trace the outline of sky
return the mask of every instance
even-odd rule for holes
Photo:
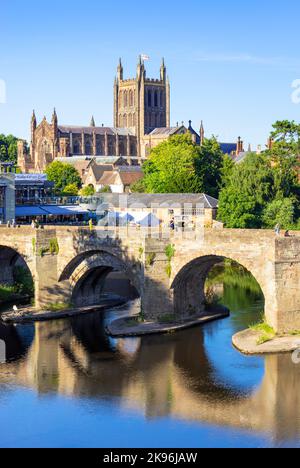
[[[187,2],[166,0],[138,1],[66,0],[46,2],[31,0],[1,0],[0,19],[0,133],[11,134],[28,139],[31,113],[34,108],[39,121],[45,115],[49,120],[55,106],[60,124],[88,125],[93,114],[97,125],[113,126],[113,82],[119,57],[122,57],[125,77],[135,77],[138,54],[150,55],[150,61],[146,63],[147,76],[157,78],[161,60],[164,56],[171,85],[171,125],[191,119],[197,130],[203,119],[207,137],[214,133],[223,142],[235,141],[239,135],[247,145],[265,144],[272,125],[276,120],[289,119],[300,120],[300,105],[292,102],[292,83],[300,77],[300,45],[299,28],[300,2],[296,0],[246,0],[242,2],[230,0],[191,0]]]

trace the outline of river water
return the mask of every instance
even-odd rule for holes
[[[109,339],[103,330],[108,321],[134,310],[138,307],[137,302],[109,312],[71,319],[23,326],[0,326],[0,339],[6,342],[6,362],[0,365],[0,447],[257,447],[300,446],[300,366],[293,363],[290,355],[274,355],[266,357],[245,357],[231,346],[231,335],[257,321],[262,313],[263,301],[259,294],[231,285],[224,288],[222,303],[231,308],[231,318],[179,333],[138,339]]]

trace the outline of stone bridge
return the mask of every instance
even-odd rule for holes
[[[205,298],[204,287],[207,274],[214,265],[227,258],[235,261],[245,267],[255,277],[261,288],[265,299],[265,312],[268,322],[279,332],[300,329],[300,236],[296,234],[291,238],[276,237],[272,231],[254,230],[214,230],[206,229],[202,232],[173,233],[171,238],[165,238],[159,231],[150,237],[146,232],[133,229],[120,229],[114,237],[111,232],[98,228],[91,231],[85,228],[61,226],[37,230],[27,227],[12,229],[0,226],[0,259],[1,263],[0,282],[12,282],[13,268],[17,261],[24,261],[31,272],[35,285],[35,303],[37,308],[60,302],[78,305],[91,305],[97,303],[108,274],[115,271],[122,272],[131,282],[141,297],[142,308],[145,318],[157,320],[174,313],[178,319],[185,319],[190,316],[203,311],[205,306]]]

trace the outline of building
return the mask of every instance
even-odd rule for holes
[[[120,168],[113,171],[106,171],[103,175],[99,182],[100,186],[100,190],[106,187],[109,187],[112,193],[129,193],[131,185],[137,182],[143,178],[143,173],[140,168]]]
[[[183,125],[170,126],[170,85],[164,60],[162,60],[159,78],[155,79],[147,77],[145,66],[140,56],[137,66],[136,77],[125,80],[123,66],[120,60],[117,70],[117,75],[114,82],[114,127],[97,126],[93,117],[89,126],[64,125],[59,122],[56,110],[54,110],[51,121],[47,121],[46,117],[38,124],[34,111],[31,120],[31,142],[29,150],[25,141],[21,140],[18,143],[18,164],[23,173],[43,173],[48,165],[55,160],[63,158],[69,160],[76,157],[78,163],[93,157],[99,158],[122,157],[131,165],[140,165],[149,154],[152,148],[173,135],[190,132],[195,143],[199,145],[203,143],[204,137],[204,128],[202,122],[199,134],[193,129],[190,120],[188,129]],[[243,145],[240,138],[238,143],[221,143],[221,147],[224,153],[233,154],[238,154],[243,151]]]
[[[87,210],[79,206],[79,199],[76,197],[56,197],[53,192],[54,183],[47,180],[46,174],[22,174],[16,173],[13,165],[8,163],[0,163],[0,222],[3,224],[15,220],[17,224],[30,224],[33,219],[40,221],[42,223],[57,223],[62,222],[67,223],[88,221],[90,214]]]
[[[205,194],[130,194],[126,195],[108,194],[100,194],[91,201],[93,206],[92,208],[101,220],[101,224],[132,224],[148,226],[148,223],[155,227],[161,225],[169,228],[171,220],[174,220],[175,227],[184,227],[186,230],[193,226],[218,227],[222,227],[222,225],[216,221],[218,206],[218,200]]]

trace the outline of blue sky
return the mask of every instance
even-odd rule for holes
[[[54,106],[56,106],[60,124],[88,124],[93,113],[97,124],[112,125],[112,88],[118,57],[123,57],[125,76],[130,77],[135,74],[137,57],[141,53],[149,54],[151,61],[146,64],[148,76],[158,77],[161,56],[165,57],[172,88],[171,111],[171,123],[191,120],[197,130],[203,118],[207,134],[217,134],[222,141],[234,141],[241,134],[246,144],[265,144],[272,122],[284,118],[300,120],[300,106],[291,103],[292,81],[300,78],[300,51],[299,28],[300,5],[298,0],[287,0],[283,3],[278,0],[247,0],[243,2],[218,0],[162,1],[143,2],[134,0],[107,2],[96,0],[68,0],[45,2],[34,0],[1,0],[0,53],[0,79],[6,82],[6,104],[0,104],[0,133],[12,133],[28,139],[31,112],[34,107],[39,120],[45,115],[50,118]]]

